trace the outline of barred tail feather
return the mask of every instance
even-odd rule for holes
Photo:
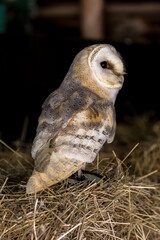
[[[57,182],[52,181],[47,175],[46,173],[42,173],[35,171],[34,171],[32,175],[29,179],[26,187],[26,193],[29,194],[35,193],[45,189],[50,186],[56,183]]]
[[[51,161],[50,163],[49,163],[44,172],[41,172],[34,170],[32,175],[29,179],[26,188],[26,193],[29,194],[35,193],[45,189],[52,185],[53,185],[64,180],[79,170],[84,164],[84,163],[79,161],[78,164],[71,163],[67,165],[65,164],[63,164],[63,160],[61,159],[56,165],[54,162],[54,168]],[[63,166],[66,165],[65,167]]]

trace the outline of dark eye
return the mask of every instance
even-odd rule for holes
[[[100,63],[101,67],[105,69],[106,67],[107,69],[107,61],[104,61]]]

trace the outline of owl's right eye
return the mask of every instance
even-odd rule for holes
[[[105,69],[106,67],[107,69],[107,61],[104,61],[100,63],[101,67]]]

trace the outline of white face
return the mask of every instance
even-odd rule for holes
[[[105,86],[109,88],[121,88],[123,83],[124,77],[123,79],[124,71],[124,66],[120,56],[115,49],[115,48],[110,45],[105,44],[102,46],[97,46],[90,54],[88,60],[89,65],[97,81]]]

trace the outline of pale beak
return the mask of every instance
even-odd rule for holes
[[[119,83],[123,84],[124,80],[124,76],[121,76],[119,82]]]

